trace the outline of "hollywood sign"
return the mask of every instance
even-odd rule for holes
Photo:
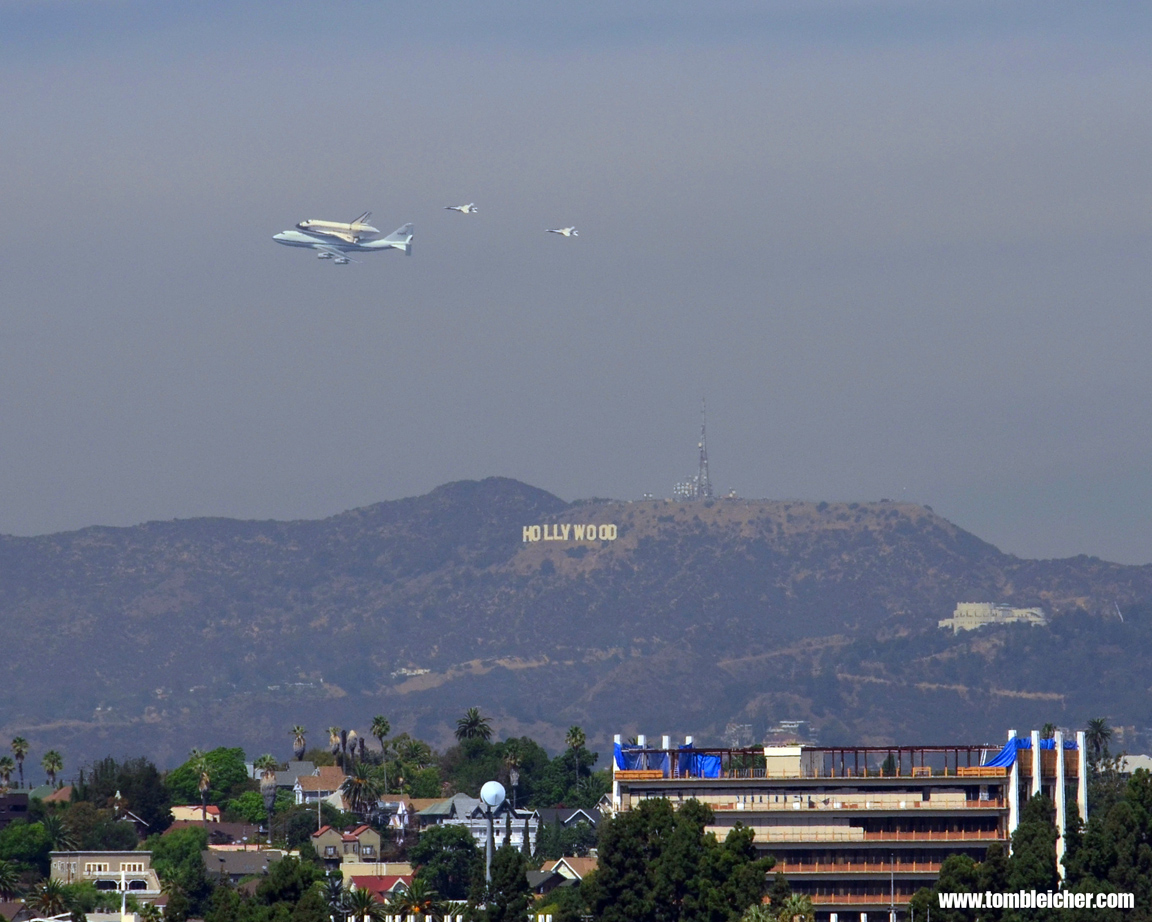
[[[554,541],[611,541],[617,539],[618,530],[615,524],[548,524],[523,526],[523,542]]]

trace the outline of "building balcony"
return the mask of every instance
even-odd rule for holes
[[[871,894],[807,894],[811,899],[814,907],[837,906],[887,907],[893,903],[897,906],[904,906],[911,901],[911,895],[897,892],[894,897],[888,892],[882,893],[878,892]]]
[[[931,861],[864,862],[801,862],[782,860],[778,858],[771,872],[780,872],[786,875],[803,875],[852,874],[857,875],[874,874],[878,875],[901,874],[922,874],[938,876],[943,859]]]
[[[910,799],[890,801],[884,800],[833,800],[825,805],[821,798],[812,802],[790,801],[775,803],[744,802],[706,803],[716,812],[743,812],[747,813],[770,812],[802,812],[807,810],[822,811],[885,811],[902,810],[933,811],[937,812],[961,810],[970,811],[980,810],[997,811],[1005,809],[1006,805],[1004,798],[950,800],[944,799],[928,800]]]

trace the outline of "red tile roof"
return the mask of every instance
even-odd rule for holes
[[[362,876],[354,875],[350,879],[353,887],[368,889],[378,898],[383,900],[385,894],[393,892],[400,883],[406,888],[412,883],[413,875],[366,875]]]

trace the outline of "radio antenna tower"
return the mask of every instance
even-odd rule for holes
[[[710,500],[714,498],[713,490],[709,477],[706,441],[706,403],[702,397],[702,418],[701,433],[699,445],[699,467],[696,485],[696,498]]]

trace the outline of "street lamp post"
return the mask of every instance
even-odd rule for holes
[[[486,805],[487,830],[486,853],[486,884],[491,885],[491,871],[494,833],[493,814],[493,809],[498,807],[504,802],[506,794],[504,787],[497,781],[489,781],[482,786],[480,794],[481,801]]]

